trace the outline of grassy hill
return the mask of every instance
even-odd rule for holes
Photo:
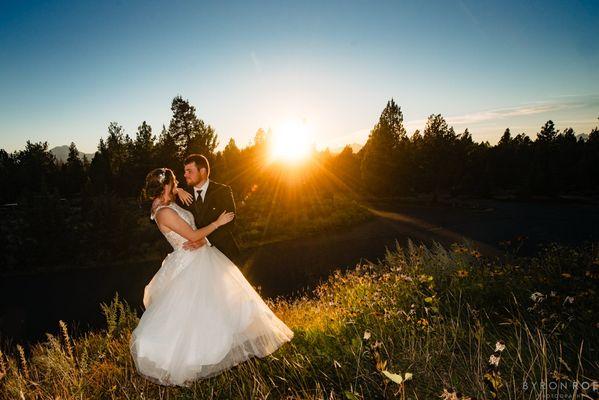
[[[484,398],[548,398],[553,389],[542,389],[552,382],[562,385],[559,393],[568,393],[576,382],[579,387],[577,395],[598,396],[590,389],[599,376],[599,307],[596,301],[599,272],[599,256],[597,244],[571,248],[554,245],[544,248],[536,257],[523,259],[508,253],[500,259],[486,259],[469,246],[455,245],[450,248],[411,246],[391,250],[381,263],[360,265],[348,272],[337,272],[315,290],[312,296],[289,300],[279,298],[267,301],[273,310],[296,333],[293,340],[265,359],[252,359],[216,377],[197,382],[192,388],[165,388],[137,376],[128,348],[130,333],[139,318],[116,295],[113,303],[101,306],[107,321],[106,329],[72,339],[68,327],[61,321],[62,337],[48,336],[46,342],[35,345],[27,355],[20,346],[3,350],[0,360],[0,398],[77,399],[83,398],[122,399],[357,399],[402,398],[421,399],[440,398],[453,399]]]

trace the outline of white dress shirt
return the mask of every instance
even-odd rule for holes
[[[205,183],[200,187],[198,187],[194,186],[194,199],[197,199],[198,197],[198,191],[201,190],[202,203],[204,201],[206,193],[210,181],[208,178]]]

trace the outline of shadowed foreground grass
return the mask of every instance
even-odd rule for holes
[[[487,260],[469,246],[454,245],[448,250],[438,245],[430,247],[411,245],[388,252],[384,260],[376,264],[359,265],[351,271],[335,273],[309,297],[288,301],[280,298],[267,301],[275,312],[295,333],[295,338],[266,359],[253,359],[210,379],[197,382],[192,388],[166,388],[151,383],[138,376],[132,363],[128,345],[131,331],[139,318],[117,295],[111,304],[101,306],[107,320],[107,329],[71,339],[68,326],[61,322],[62,337],[47,335],[47,342],[36,344],[27,355],[19,345],[0,354],[0,397],[12,399],[193,399],[248,399],[252,398],[321,399],[434,398],[457,399],[499,397],[503,399],[540,398],[591,398],[597,397],[599,317],[595,288],[599,279],[598,246],[589,245],[576,249],[553,245],[542,250],[535,258],[521,259],[508,254],[501,260]]]

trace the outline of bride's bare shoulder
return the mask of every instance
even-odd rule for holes
[[[151,210],[151,215],[155,217],[155,218],[160,214],[164,215],[168,215],[170,210],[170,212],[174,213],[174,210],[171,209],[170,205],[166,205],[159,201],[155,201],[152,203]]]

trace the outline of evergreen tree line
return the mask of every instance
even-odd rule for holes
[[[0,216],[6,223],[0,226],[0,251],[4,256],[0,262],[0,271],[46,268],[62,265],[102,264],[111,260],[134,260],[161,256],[169,247],[148,219],[148,208],[136,201],[147,173],[155,167],[170,166],[183,181],[183,160],[187,154],[198,152],[206,155],[211,162],[213,179],[231,185],[240,212],[238,224],[243,240],[249,244],[270,240],[293,230],[305,234],[362,220],[360,208],[350,200],[353,195],[364,195],[377,198],[425,193],[440,195],[477,195],[514,194],[518,195],[597,194],[599,190],[599,128],[595,127],[588,135],[578,135],[570,128],[559,133],[551,120],[544,124],[533,141],[523,133],[513,136],[507,128],[498,144],[475,143],[467,130],[457,135],[440,114],[430,115],[422,133],[418,130],[408,137],[400,108],[393,99],[388,102],[362,149],[355,154],[348,145],[338,154],[317,150],[303,166],[286,168],[282,163],[267,164],[270,133],[259,129],[250,145],[240,149],[232,138],[222,151],[217,152],[218,138],[214,129],[199,118],[194,107],[177,95],[171,103],[172,119],[157,136],[146,122],[142,122],[131,138],[116,121],[109,124],[107,137],[101,139],[92,159],[80,158],[76,145],[71,143],[67,160],[59,163],[49,151],[47,143],[26,143],[25,149],[10,154],[0,149],[0,204],[18,203],[18,207],[0,207]]]
[[[354,166],[345,169],[352,171],[360,166],[362,190],[373,195],[404,195],[420,193],[487,196],[500,194],[531,195],[555,195],[571,193],[590,194],[599,192],[599,128],[595,127],[588,135],[577,135],[571,127],[559,132],[551,119],[543,125],[533,141],[524,133],[515,135],[507,128],[496,145],[492,146],[487,142],[475,143],[468,129],[458,135],[440,114],[431,114],[422,133],[417,129],[409,138],[406,133],[401,109],[392,99],[388,102],[377,123],[370,133],[367,143],[354,158],[348,148],[337,158],[344,158],[346,164]]]
[[[476,143],[467,129],[458,135],[440,114],[430,115],[423,131],[417,130],[409,137],[404,126],[402,109],[391,99],[387,104],[362,149],[356,154],[348,145],[337,155],[327,150],[314,154],[309,174],[322,189],[380,196],[408,195],[422,193],[458,195],[489,195],[510,193],[522,195],[553,195],[569,193],[591,194],[599,191],[599,130],[596,126],[588,135],[576,135],[572,127],[560,132],[549,119],[532,140],[524,133],[513,135],[507,128],[498,143],[492,147],[488,142]],[[53,194],[68,198],[92,196],[111,193],[124,198],[138,196],[148,171],[159,166],[171,167],[182,180],[182,160],[190,153],[203,153],[211,162],[213,179],[231,184],[237,198],[244,198],[258,182],[267,183],[282,171],[278,167],[269,169],[265,164],[268,141],[268,134],[259,128],[252,144],[241,150],[232,138],[224,149],[215,153],[219,138],[213,128],[198,117],[194,106],[177,95],[170,106],[173,113],[168,128],[163,125],[158,137],[144,120],[131,138],[115,121],[109,124],[107,138],[101,138],[93,159],[80,158],[76,145],[71,142],[67,161],[61,164],[49,151],[47,143],[26,143],[25,149],[10,154],[0,148],[0,184],[5,188],[0,195],[0,203],[16,202],[25,197]]]

